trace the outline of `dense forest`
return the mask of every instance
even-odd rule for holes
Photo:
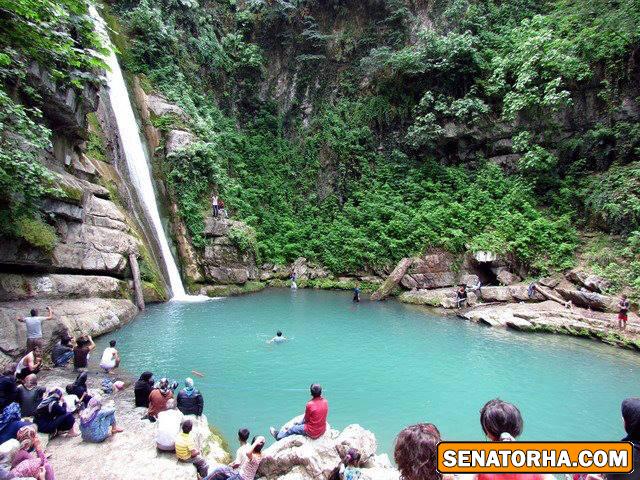
[[[157,174],[165,180],[195,247],[204,248],[204,218],[209,213],[211,192],[219,191],[233,217],[245,221],[252,228],[237,232],[235,242],[255,251],[261,262],[286,263],[303,256],[339,273],[391,265],[401,258],[439,246],[453,252],[488,250],[504,256],[517,270],[533,277],[568,268],[579,262],[612,280],[614,291],[629,286],[637,298],[640,289],[640,4],[635,0],[513,0],[509,1],[439,0],[144,0],[107,2],[103,8],[125,71],[140,78],[143,89],[160,92],[185,110],[189,120],[168,116],[153,119],[156,127],[166,130],[187,122],[199,141],[159,162]],[[34,92],[22,87],[21,78],[31,61],[48,65],[57,80],[81,88],[97,80],[101,51],[83,0],[46,1],[0,0],[2,47],[1,51],[0,178],[3,233],[40,239],[52,235],[33,207],[45,190],[55,187],[31,150],[23,148],[24,139],[37,148],[48,141],[49,131],[38,122],[40,105]]]

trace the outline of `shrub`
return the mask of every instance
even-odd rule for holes
[[[15,222],[16,232],[16,236],[20,237],[36,248],[39,248],[48,253],[52,252],[56,245],[58,240],[55,229],[38,218],[21,217]]]

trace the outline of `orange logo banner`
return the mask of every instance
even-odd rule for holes
[[[632,444],[628,442],[441,442],[438,446],[438,472],[443,473],[594,473],[630,473],[633,469],[633,453]]]

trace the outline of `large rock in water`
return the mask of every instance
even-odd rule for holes
[[[259,474],[265,477],[269,480],[282,479],[310,480],[325,479],[340,462],[342,458],[350,448],[355,448],[362,454],[362,464],[370,463],[363,470],[364,478],[379,479],[397,479],[399,475],[397,471],[382,462],[376,462],[377,442],[373,433],[354,423],[345,428],[341,433],[328,427],[326,433],[318,439],[314,440],[304,436],[296,435],[288,437],[275,443],[264,451],[265,459],[260,463]],[[297,417],[286,424],[285,428],[301,418]]]

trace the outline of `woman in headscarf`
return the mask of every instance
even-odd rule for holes
[[[180,391],[177,397],[177,408],[185,415],[192,415],[201,416],[203,411],[203,397],[199,391],[194,386],[194,381],[190,378],[186,378],[185,383],[185,388]]]
[[[121,433],[124,429],[117,427],[114,408],[103,408],[100,400],[94,397],[89,401],[89,405],[80,414],[80,430],[84,441],[95,443],[103,442],[111,434]]]
[[[18,386],[17,396],[21,411],[22,417],[33,417],[37,407],[41,402],[46,391],[44,387],[37,385],[37,376],[34,374],[29,374],[24,380],[23,385]]]
[[[20,443],[20,449],[16,452],[12,462],[11,472],[18,477],[37,477],[42,467],[45,469],[45,480],[55,480],[53,469],[48,462],[41,445],[40,440],[33,425],[29,425],[21,428],[17,434],[17,439]],[[32,448],[36,451],[35,455],[29,452]]]
[[[18,403],[14,402],[7,405],[0,414],[0,445],[10,439],[15,439],[18,431],[22,427],[30,424],[30,422],[22,421],[22,414]]]
[[[640,480],[640,398],[636,397],[624,399],[621,406],[621,411],[624,424],[624,428],[627,435],[621,440],[633,443],[633,469],[632,473],[626,474],[607,474],[607,478],[611,480]]]
[[[159,412],[167,410],[167,403],[169,399],[173,398],[173,392],[167,378],[162,378],[159,383],[157,388],[152,391],[149,397],[149,405],[147,417],[150,421],[155,422]]]
[[[149,404],[149,397],[153,389],[153,376],[152,372],[146,371],[141,374],[140,378],[136,381],[134,386],[135,404],[136,407],[143,407],[148,408]]]
[[[34,418],[34,422],[38,427],[38,431],[44,433],[48,433],[54,436],[61,432],[67,432],[67,436],[78,436],[79,434],[75,428],[75,418],[73,414],[67,412],[66,406],[62,398],[63,394],[60,389],[54,389],[46,396],[38,406]]]

